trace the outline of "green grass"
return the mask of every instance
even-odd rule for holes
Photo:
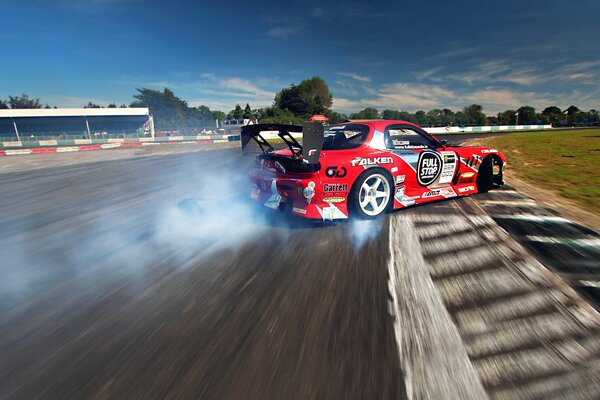
[[[553,190],[566,198],[574,200],[583,208],[594,213],[600,213],[600,129],[588,129],[586,130],[568,130],[533,132],[521,133],[486,139],[482,139],[486,145],[496,148],[504,153],[508,159],[508,167],[516,172],[518,176],[538,186]]]

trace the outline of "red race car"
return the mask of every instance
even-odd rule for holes
[[[306,123],[302,126],[257,124],[243,127],[241,137],[244,155],[250,152],[249,144],[253,143],[260,152],[256,159],[256,167],[249,173],[253,186],[251,197],[265,206],[305,218],[324,220],[346,219],[350,216],[366,219],[376,218],[388,210],[398,209],[435,200],[484,192],[502,184],[506,158],[501,152],[491,148],[451,146],[429,134],[415,124],[397,120],[376,120],[378,121],[352,122],[326,127],[318,123]],[[274,142],[287,145],[287,149],[275,151]],[[270,143],[267,139],[276,139]]]

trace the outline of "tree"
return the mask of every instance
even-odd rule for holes
[[[348,121],[348,116],[344,114],[340,113],[331,110],[327,110],[322,114],[325,115],[328,119],[329,117],[329,124],[336,124]]]
[[[427,112],[427,125],[430,126],[437,126],[446,125],[441,123],[445,114],[443,110],[439,109],[434,109],[432,110]]]
[[[521,106],[517,111],[519,124],[530,124],[534,123],[537,119],[535,108],[531,106]]]
[[[442,116],[441,123],[442,126],[446,126],[453,125],[455,122],[455,114],[452,110],[445,108],[441,111],[443,111],[444,115]]]
[[[200,106],[192,109],[188,106],[187,102],[175,96],[173,92],[167,88],[162,91],[160,91],[143,88],[138,90],[138,94],[134,95],[135,101],[131,103],[131,107],[148,107],[153,115],[156,127],[163,130],[172,129],[195,129],[210,126],[214,126],[215,120],[213,113],[207,106]]]
[[[7,102],[0,99],[0,109],[8,109],[9,107],[8,103]]]
[[[275,97],[274,105],[281,110],[288,110],[296,116],[300,117],[307,118],[315,114],[324,114],[332,106],[332,95],[326,83],[319,76],[315,76],[309,79],[303,80],[298,86],[292,85],[288,88],[282,89]]]
[[[427,115],[424,110],[419,110],[414,114],[416,121],[416,123],[421,126],[426,126],[427,124]]]
[[[555,126],[559,125],[565,118],[564,114],[560,108],[556,106],[550,106],[545,108],[542,112],[542,116],[546,116],[551,124]]]
[[[224,112],[220,111],[212,111],[212,116],[214,120],[223,121],[227,120],[226,119],[226,115]]]
[[[250,103],[247,103],[243,111],[243,119],[253,119],[254,117],[252,110],[249,104]]]
[[[275,124],[277,123],[282,124],[294,124],[298,125],[305,121],[305,118],[296,116],[288,110],[283,110],[277,107],[273,106],[256,110],[260,115],[260,123]]]
[[[350,119],[376,119],[380,116],[378,112],[375,108],[369,107],[366,108],[356,113],[350,115]]]
[[[577,107],[573,105],[570,105],[565,111],[569,117],[576,114],[580,112],[580,109]]]
[[[483,107],[478,104],[473,104],[463,109],[463,113],[468,117],[468,123],[476,125],[487,125],[487,118],[483,112]]]
[[[110,103],[107,107],[108,108],[117,108],[116,104],[113,102],[114,103]]]
[[[507,110],[503,112],[497,114],[497,116],[499,125],[514,125],[516,122],[516,111],[514,110]]]
[[[459,126],[463,126],[468,125],[469,121],[470,121],[468,116],[462,111],[458,111],[455,115],[455,124]]]
[[[231,119],[240,120],[244,118],[244,111],[239,104],[236,104],[235,108],[228,113],[227,115],[227,119]]]
[[[95,104],[90,101],[89,101],[87,105],[84,106],[84,108],[103,108],[99,105]]]
[[[9,96],[8,102],[12,109],[38,109],[43,108],[38,98],[31,98],[26,94],[22,94],[22,96]]]

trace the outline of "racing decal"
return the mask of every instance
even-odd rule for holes
[[[369,158],[355,157],[351,162],[352,167],[357,166],[368,166],[384,164],[389,164],[393,163],[393,161],[392,157],[379,157]]]
[[[405,175],[397,175],[395,178],[395,184],[398,185],[403,184],[405,181]]]
[[[483,160],[481,156],[475,155],[474,155],[467,158],[462,158],[461,156],[460,161],[462,162],[466,165],[476,170],[478,170],[479,163],[480,165],[482,161]]]
[[[480,151],[482,152],[480,153],[485,154],[492,153],[496,153],[499,151],[495,149],[484,149]]]
[[[307,184],[309,185],[303,190],[303,194],[306,199],[308,204],[310,204],[312,199],[313,198],[315,194],[315,189],[314,191],[315,185],[315,183],[311,181]]]
[[[428,192],[422,194],[422,198],[427,198],[440,196],[441,194],[440,190],[438,189]]]
[[[392,167],[391,170],[392,173],[394,173],[398,171],[398,167]]]
[[[462,193],[475,190],[475,187],[473,186],[465,186],[467,187],[458,188],[458,192]]]
[[[396,189],[395,194],[395,198],[398,199],[404,196],[405,190],[405,186],[401,186],[397,188]]]
[[[325,171],[326,176],[330,178],[342,178],[346,176],[347,174],[347,169],[343,166],[339,168],[336,166],[329,166]]]
[[[475,173],[470,171],[462,173],[461,173],[459,178],[458,183],[469,183],[474,182],[475,178]]]
[[[333,204],[329,204],[329,205],[330,206],[321,208],[318,206],[316,207],[321,216],[323,220],[346,219],[349,217],[346,215],[338,208]]]
[[[325,193],[340,192],[347,192],[348,190],[348,184],[346,183],[340,184],[334,183],[336,184],[324,184],[323,188]]]
[[[427,186],[433,183],[440,176],[442,169],[442,157],[438,153],[430,151],[423,151],[420,156],[418,161],[417,170],[417,175],[418,183],[423,186]]]
[[[456,196],[456,194],[452,188],[448,187],[449,188],[444,188],[432,190],[421,195],[421,198],[428,198],[442,196],[445,198],[454,197]]]
[[[305,209],[294,207],[292,208],[292,212],[300,214],[304,214],[303,215],[307,213],[307,210]]]
[[[324,197],[323,202],[330,203],[337,203],[344,202],[346,199],[343,197],[328,197],[330,198],[325,198]]]
[[[449,151],[447,152],[445,151],[440,153],[443,159],[443,163],[442,170],[440,176],[439,183],[447,184],[451,182],[456,170],[457,164],[457,158],[454,152]]]

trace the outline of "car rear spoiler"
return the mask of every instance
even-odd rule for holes
[[[324,128],[322,124],[317,122],[305,122],[302,126],[296,125],[274,124],[263,124],[247,125],[242,127],[241,134],[242,151],[244,155],[248,153],[247,146],[251,140],[254,140],[260,148],[263,154],[271,153],[276,149],[269,143],[261,133],[266,132],[277,132],[277,136],[286,144],[292,153],[292,158],[297,159],[302,158],[303,162],[311,164],[317,164],[323,144],[324,136]],[[302,143],[299,143],[292,135],[292,133],[302,133]]]

